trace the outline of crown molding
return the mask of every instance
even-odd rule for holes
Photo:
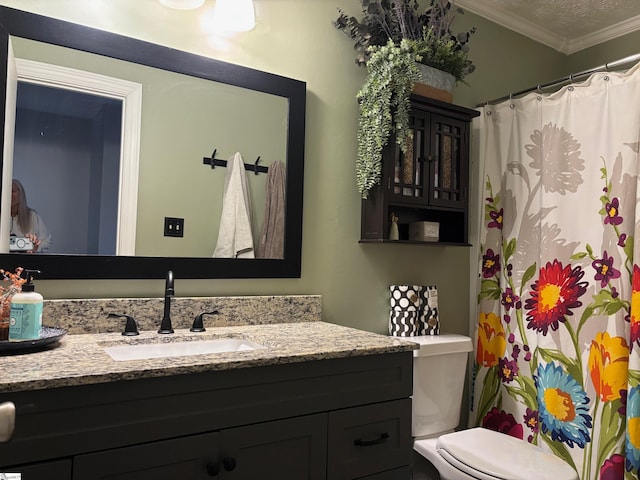
[[[533,40],[556,50],[564,54],[569,55],[616,38],[640,29],[640,16],[633,17],[622,22],[586,35],[572,39],[559,35],[527,19],[515,15],[503,7],[494,5],[490,7],[485,4],[479,4],[474,0],[456,0],[456,5],[468,11],[491,21],[503,27],[526,36]]]
[[[474,0],[456,0],[456,5],[472,13],[476,14],[508,29],[526,36],[540,43],[562,52],[567,42],[567,39],[548,30],[526,19],[516,16],[511,12],[501,6],[494,6],[488,7],[487,5],[479,4]]]
[[[584,49],[612,40],[636,31],[640,29],[640,15],[639,15],[618,23],[610,27],[605,28],[584,36],[568,41],[566,54],[572,54]]]

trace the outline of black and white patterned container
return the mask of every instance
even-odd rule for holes
[[[421,303],[421,294],[422,286],[414,285],[390,285],[390,302],[391,310],[406,311],[419,311]]]
[[[413,311],[391,310],[389,318],[389,335],[405,337],[418,335],[419,326],[418,317],[419,312]]]
[[[421,302],[421,294],[422,286],[416,285],[390,285],[390,302],[389,331],[391,335],[398,336],[413,336],[418,335],[419,327],[419,317]]]
[[[440,330],[437,286],[401,285],[391,285],[390,290],[390,301],[389,330],[390,334],[396,336],[409,336],[438,335]]]
[[[438,294],[436,286],[423,286],[420,293],[421,299],[421,305],[419,318],[418,335],[438,335],[440,332],[440,327],[438,307]]]

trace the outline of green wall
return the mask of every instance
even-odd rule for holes
[[[639,53],[640,37],[640,31],[637,31],[599,45],[594,46],[583,50],[572,55],[568,59],[567,68],[568,72],[577,72],[594,68],[631,55]]]
[[[473,26],[477,26],[477,31],[472,37],[470,44],[470,56],[476,66],[476,71],[466,79],[468,85],[458,85],[454,98],[455,103],[471,107],[530,87],[534,84],[543,83],[564,75],[566,64],[566,56],[552,49],[476,15],[467,13],[457,17],[453,30],[458,31],[466,30]]]
[[[154,0],[59,0],[0,0],[0,4],[60,18],[305,81],[308,88],[302,274],[300,279],[231,280],[176,280],[176,294],[180,296],[199,296],[297,294],[319,294],[323,296],[323,320],[386,334],[388,310],[388,285],[399,283],[430,284],[438,286],[443,331],[469,333],[469,284],[476,262],[470,258],[472,250],[464,247],[401,245],[362,245],[358,243],[360,226],[360,201],[355,185],[354,162],[356,151],[357,106],[355,96],[366,72],[355,66],[351,40],[332,26],[338,6],[352,14],[360,13],[359,0],[255,0],[258,27],[250,32],[222,38],[202,34],[199,21],[201,11],[187,12],[167,10]],[[455,92],[454,102],[470,106],[564,75],[569,63],[566,56],[469,13],[456,20],[459,27],[478,26],[478,31],[470,43],[477,70]],[[67,298],[160,296],[163,286],[162,280],[136,281],[39,281],[38,288],[46,298]]]

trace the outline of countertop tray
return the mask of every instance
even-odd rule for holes
[[[39,349],[50,344],[57,342],[67,333],[67,330],[56,327],[43,326],[41,330],[40,337],[37,339],[12,341],[4,340],[0,340],[0,354],[21,353]]]

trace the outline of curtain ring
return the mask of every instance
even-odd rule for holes
[[[573,83],[573,73],[570,73],[569,78],[570,83]]]

